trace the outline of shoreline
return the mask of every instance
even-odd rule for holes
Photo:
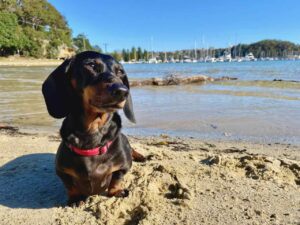
[[[122,133],[129,137],[146,138],[159,138],[165,136],[175,139],[191,140],[207,142],[235,144],[236,143],[241,143],[257,145],[287,145],[296,147],[300,147],[300,141],[291,139],[287,140],[285,137],[279,138],[264,138],[260,139],[256,137],[250,136],[237,136],[230,134],[219,132],[219,135],[209,134],[211,135],[194,135],[197,133],[195,131],[191,132],[183,131],[176,132],[163,130],[158,128],[154,130],[147,130],[147,128],[134,128],[134,129],[124,126],[122,129]],[[0,132],[9,129],[15,130],[14,132],[23,134],[34,135],[42,134],[48,136],[59,135],[59,132],[61,124],[55,126],[51,125],[51,127],[43,126],[28,126],[16,123],[11,125],[5,122],[6,123],[0,123]],[[138,134],[137,130],[141,131]]]
[[[147,161],[143,163],[134,163],[130,171],[125,175],[124,184],[130,191],[129,197],[123,199],[100,196],[91,196],[83,206],[77,208],[65,207],[66,196],[62,185],[56,176],[54,170],[54,160],[56,151],[61,139],[56,132],[28,134],[12,127],[7,129],[0,129],[0,145],[1,151],[6,153],[0,156],[1,171],[0,176],[0,223],[7,224],[39,224],[42,218],[45,224],[175,224],[296,224],[300,221],[299,212],[300,198],[300,147],[289,144],[262,144],[241,142],[205,141],[197,139],[174,137],[163,135],[152,137],[128,136],[132,147],[147,157]]]

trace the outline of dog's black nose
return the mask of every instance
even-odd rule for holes
[[[124,99],[128,96],[129,92],[128,88],[125,85],[121,84],[116,83],[112,84],[109,88],[109,91],[112,96],[116,98],[124,100],[122,99]]]

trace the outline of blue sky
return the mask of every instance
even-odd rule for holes
[[[245,43],[249,43],[264,39],[275,39],[288,40],[293,42],[300,43],[300,0],[294,0],[176,0],[49,0],[66,18],[73,31],[74,36],[80,33],[86,34],[92,44],[97,44],[104,49],[104,43],[108,43],[108,51],[119,50],[123,48],[130,48],[134,45],[150,50],[151,44],[151,37],[153,37],[153,50],[177,50],[189,48],[193,48],[195,40],[198,48],[203,46],[224,47],[238,42]]]

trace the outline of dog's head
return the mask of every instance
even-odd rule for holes
[[[133,107],[130,92],[129,81],[122,65],[115,60],[112,56],[106,55],[91,51],[87,51],[78,54],[74,57],[66,60],[50,74],[43,84],[42,90],[49,114],[55,118],[61,118],[65,117],[78,107],[82,107],[84,111],[88,112],[101,113],[113,112],[123,108],[125,115],[131,122],[135,122],[135,117],[133,111]],[[80,104],[79,106],[75,104]]]

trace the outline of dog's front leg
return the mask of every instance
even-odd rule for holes
[[[61,179],[62,180],[67,191],[68,196],[68,200],[67,205],[71,206],[72,205],[76,205],[78,206],[84,203],[86,196],[82,195],[74,185],[73,182],[73,177],[70,175],[61,171],[57,170],[56,172],[57,174]]]
[[[110,184],[108,188],[108,196],[111,197],[113,196],[118,197],[126,197],[129,195],[129,191],[127,189],[123,189],[121,185],[121,180],[122,182],[123,177],[127,171],[121,170],[113,172],[112,177]]]

